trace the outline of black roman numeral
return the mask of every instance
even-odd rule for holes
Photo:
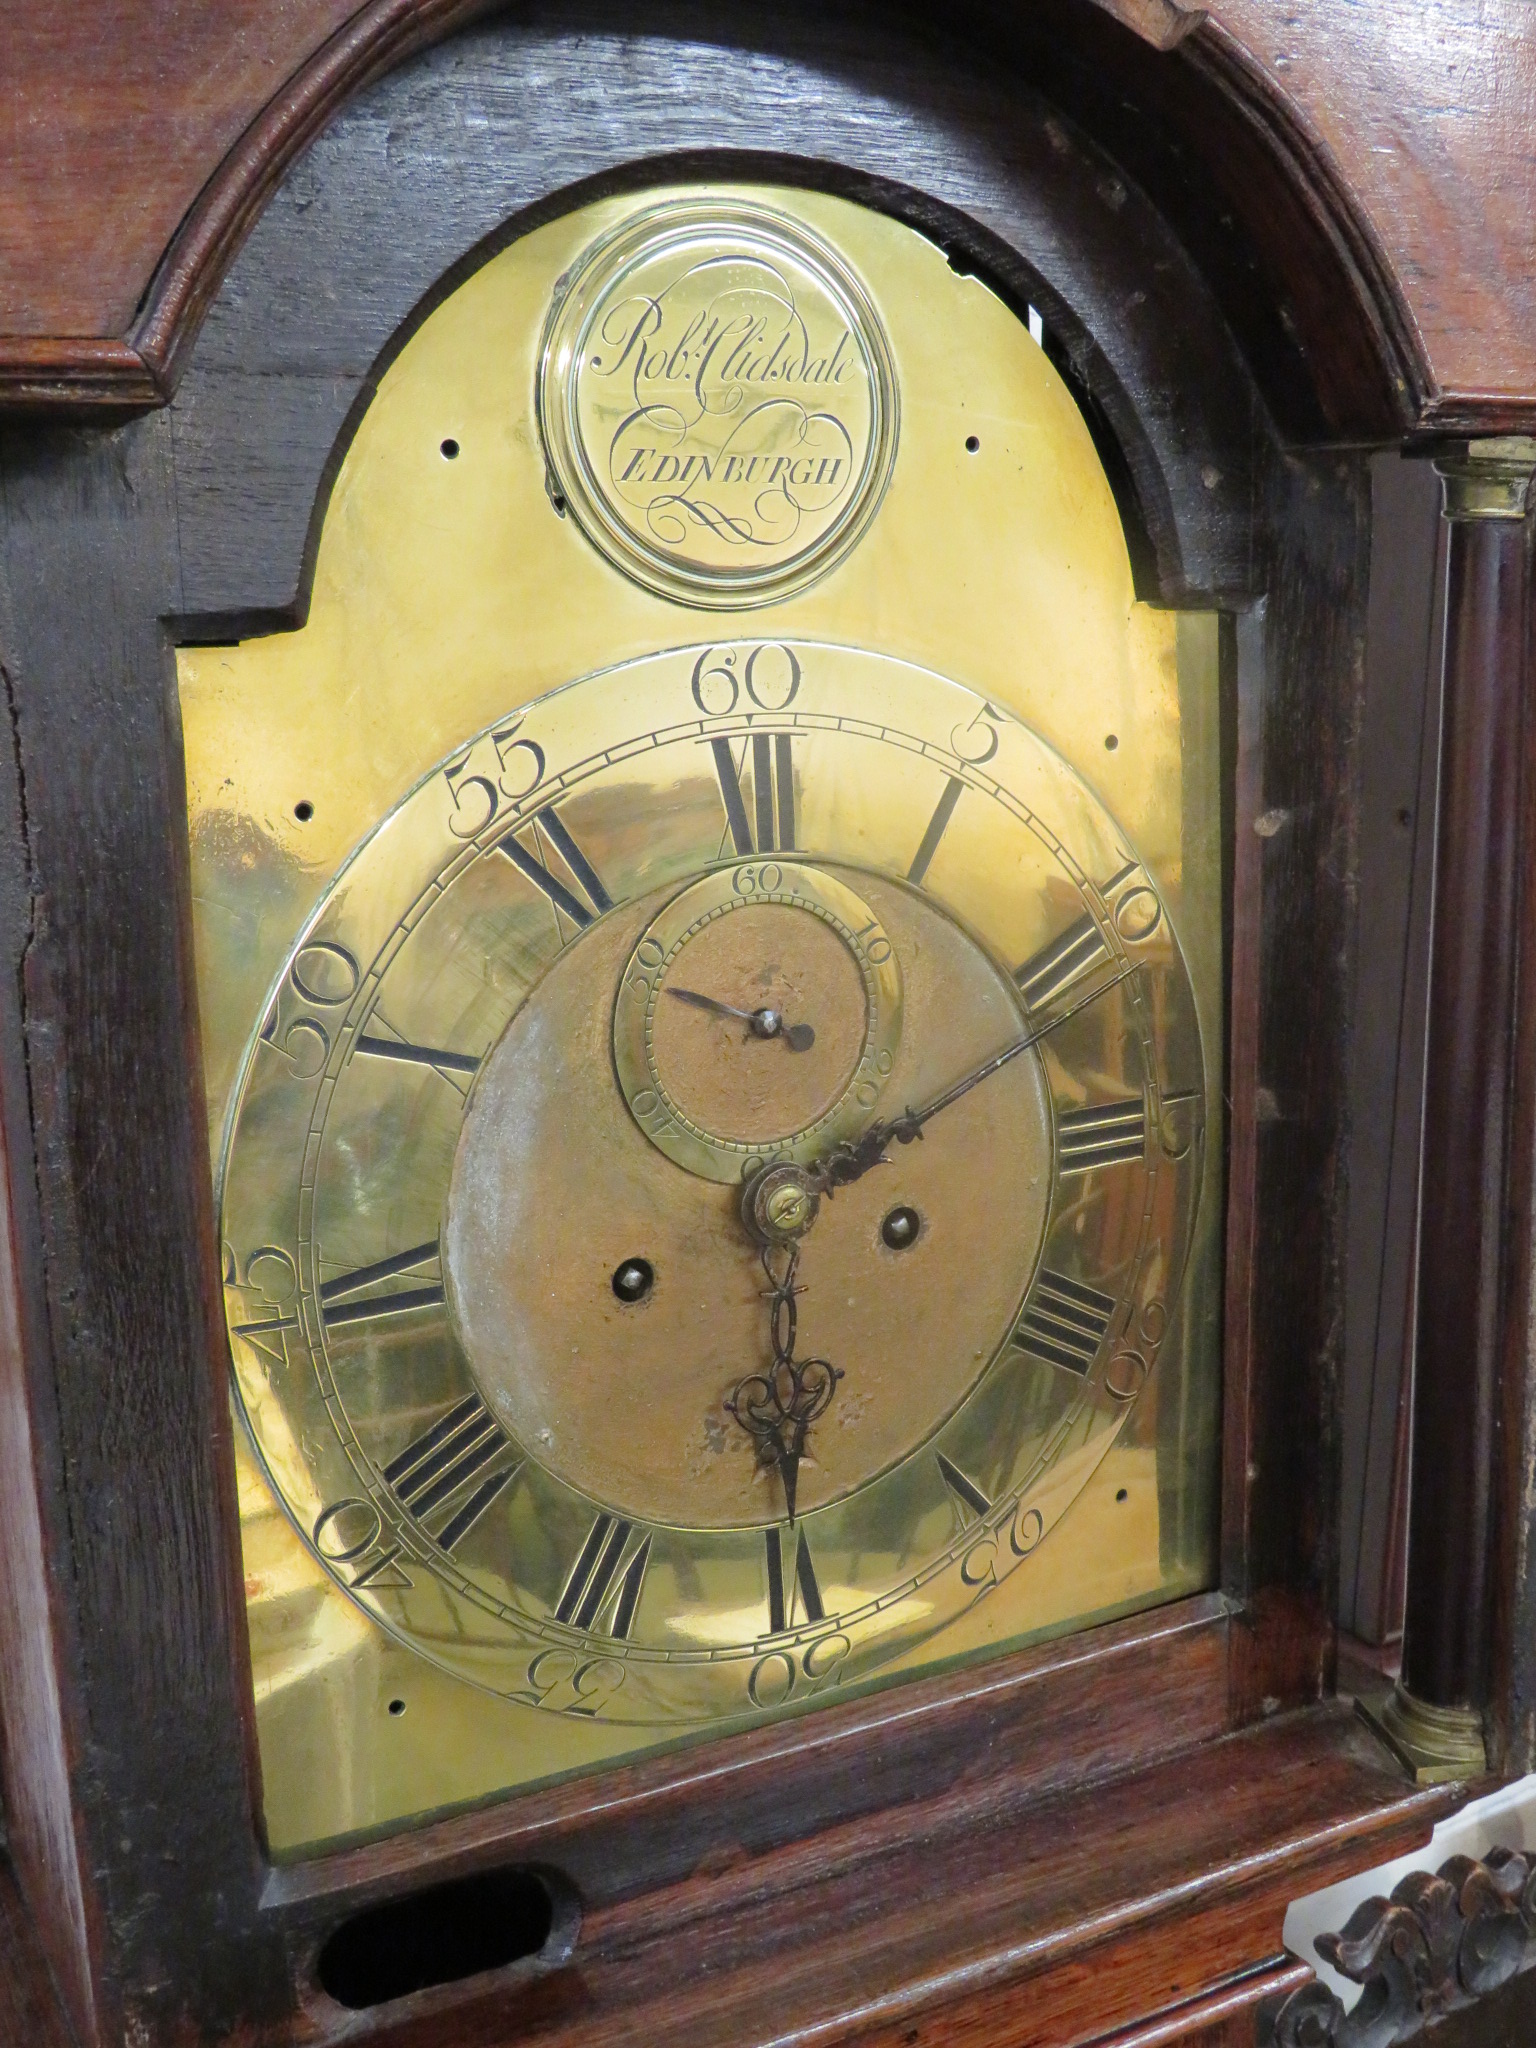
[[[1141,1160],[1145,1153],[1145,1105],[1141,1098],[1126,1101],[1095,1105],[1062,1114],[1058,1119],[1058,1159],[1061,1173],[1082,1172],[1123,1162]]]
[[[730,740],[721,736],[710,741],[731,840],[737,854],[746,855],[795,851],[796,841],[792,746],[793,734],[752,734],[741,760],[751,757],[752,808],[749,812],[738,765]]]
[[[595,1519],[565,1585],[555,1614],[558,1622],[591,1633],[617,1577],[617,1596],[607,1633],[613,1640],[627,1640],[643,1584],[652,1539],[646,1535],[620,1575],[619,1570],[634,1524],[604,1512]]]
[[[1080,1282],[1048,1271],[1041,1273],[1013,1335],[1013,1344],[1033,1355],[1078,1374],[1088,1372],[1116,1307],[1114,1298]]]
[[[445,1073],[475,1074],[481,1063],[482,1055],[471,1055],[416,1045],[403,1040],[387,1039],[372,1035],[361,1035],[354,1041],[354,1050],[356,1054],[431,1067]]]
[[[936,1453],[936,1461],[945,1484],[953,1497],[975,1518],[983,1517],[991,1510],[992,1503],[982,1490],[943,1453]]]
[[[798,1590],[800,1604],[807,1622],[816,1623],[824,1620],[825,1610],[808,1543],[803,1531],[799,1535],[795,1556],[793,1587],[786,1587],[781,1531],[771,1527],[765,1533],[769,1620],[769,1634],[778,1634],[794,1624],[794,1591]]]
[[[413,1518],[424,1526],[428,1517],[477,1478],[478,1482],[433,1537],[441,1549],[450,1553],[515,1477],[517,1465],[506,1465],[484,1477],[479,1477],[509,1446],[509,1441],[477,1395],[471,1395],[456,1405],[384,1467],[381,1475]]]
[[[556,913],[557,931],[561,914],[580,931],[591,925],[595,917],[612,908],[612,900],[597,873],[552,805],[533,813],[527,823],[532,827],[538,852],[531,851],[510,834],[497,842],[499,850],[546,896]],[[546,842],[555,850],[572,878],[574,889],[558,878],[551,870],[544,855]]]
[[[906,877],[914,885],[921,885],[931,863],[965,786],[958,777],[949,777]]]
[[[411,1310],[442,1305],[445,1298],[441,1282],[369,1295],[364,1291],[439,1259],[438,1240],[431,1241],[322,1283],[319,1290],[321,1319],[327,1329],[376,1317],[401,1314]],[[362,1300],[345,1298],[363,1294]]]
[[[1093,970],[1109,959],[1109,950],[1098,925],[1091,915],[1086,913],[1066,928],[1062,935],[1018,969],[1015,977],[1028,1010],[1036,1012],[1057,1000]]]
[[[1033,1014],[1060,1000],[1096,970],[1111,961],[1111,950],[1092,914],[1085,912],[1053,941],[1016,970],[1015,978],[1029,1011]],[[1141,869],[1134,859],[1106,881],[1099,892],[1114,912],[1116,892]],[[1139,891],[1151,898],[1151,890]]]

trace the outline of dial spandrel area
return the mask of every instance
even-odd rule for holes
[[[306,1536],[353,1597],[421,1653],[511,1698],[538,1703],[552,1650],[601,1660],[602,1687],[583,1712],[644,1726],[721,1721],[847,1684],[941,1631],[1020,1569],[1115,1442],[1147,1381],[1176,1303],[1199,1189],[1201,1095],[1172,1093],[1169,1073],[1200,1074],[1198,1034],[1170,1047],[1161,1019],[1189,1017],[1180,953],[1153,884],[1086,787],[1025,727],[946,678],[867,651],[797,642],[773,649],[790,686],[773,709],[700,705],[699,675],[742,671],[758,646],[664,653],[566,687],[444,761],[359,849],[294,950],[250,1055],[222,1178],[236,1372],[256,1442]],[[771,775],[794,774],[794,849],[742,857],[718,749],[750,798],[766,732]]]

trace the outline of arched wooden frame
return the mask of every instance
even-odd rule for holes
[[[1040,0],[1024,11],[995,0],[963,0],[950,21],[949,39],[1000,60],[1006,75],[1028,75],[1090,131],[1134,143],[1126,164],[1201,254],[1228,317],[1264,373],[1279,417],[1298,393],[1309,428],[1360,437],[1420,426],[1447,430],[1468,422],[1466,405],[1439,393],[1415,322],[1364,208],[1273,79],[1233,37],[1187,0]],[[151,406],[168,400],[229,264],[289,166],[341,108],[373,82],[492,9],[493,0],[370,0],[301,63],[220,160],[171,238],[128,330],[119,339],[0,340],[0,401]],[[785,46],[785,15],[765,8],[689,25],[717,47]],[[848,4],[822,10],[818,39],[867,52],[891,25],[889,8],[873,15]],[[1512,424],[1522,408],[1484,405],[1476,424]],[[621,9],[588,9],[595,26],[626,27]],[[1177,48],[1177,69],[1155,60]]]
[[[38,1503],[34,1567],[53,1590],[51,1635],[60,1683],[6,1699],[11,1841],[77,2017],[137,2023],[157,2042],[247,2016],[280,2029],[305,2002],[314,2025],[331,2023],[310,1981],[319,1940],[342,1914],[420,1880],[513,1857],[567,1872],[603,1929],[541,1996],[578,2012],[625,1998],[647,1898],[724,1858],[692,1909],[737,1947],[737,1996],[750,2005],[775,1973],[773,1917],[824,1881],[829,1842],[848,1829],[836,1912],[882,1897],[906,1932],[900,1956],[871,1957],[890,2011],[913,2010],[990,1874],[967,1864],[955,1831],[1108,1770],[1152,1769],[1327,1690],[1335,1535],[1329,1450],[1336,1367],[1348,879],[1369,499],[1360,457],[1288,452],[1208,281],[1123,165],[989,53],[958,41],[735,22],[727,47],[685,6],[620,27],[483,26],[377,78],[423,11],[380,5],[371,41],[332,52],[342,82],[370,83],[293,162],[274,191],[285,138],[297,147],[344,86],[316,71],[309,113],[233,168],[186,227],[141,328],[168,372],[210,298],[170,406],[109,428],[51,427],[6,438],[0,654],[9,697],[14,772],[0,786],[0,1059],[31,1438],[0,1446]],[[1232,1106],[1223,1585],[1220,1594],[812,1720],[507,1802],[368,1848],[270,1872],[259,1854],[216,1257],[197,1061],[173,642],[293,624],[302,614],[329,477],[382,364],[403,333],[491,246],[578,199],[635,177],[715,169],[825,181],[922,226],[1016,297],[1040,303],[1125,487],[1143,594],[1232,612],[1227,665],[1234,700]],[[1248,1766],[1258,1787],[1310,1762],[1346,1859],[1351,1825],[1408,1839],[1434,1800],[1404,1799],[1354,1758],[1328,1714],[1274,1737],[1256,1728]],[[1169,1865],[1205,1871],[1192,1912],[1222,1914],[1220,1879],[1262,1836],[1261,1801],[1239,1822],[1220,1807],[1232,1764],[1213,1748],[1180,1759],[1188,1800]],[[1365,364],[1381,393],[1402,369],[1342,237],[1320,236],[1352,283],[1338,348],[1309,389],[1315,422]],[[903,1907],[873,1831],[950,1844],[958,1890],[948,1918]],[[768,1860],[773,1913],[728,1877],[733,1854]],[[1101,1956],[1104,2012],[1140,1993]],[[672,1989],[665,1944],[653,1940],[655,1996]],[[1056,1820],[1031,1821],[1042,1871]]]

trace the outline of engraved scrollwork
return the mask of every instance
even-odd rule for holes
[[[1442,2014],[1490,1995],[1536,1958],[1536,1859],[1507,1848],[1496,1848],[1480,1861],[1462,1855],[1451,1859],[1436,1873],[1412,1872],[1400,1881],[1390,1897],[1363,1900],[1341,1931],[1320,1936],[1315,1946],[1334,1970],[1364,1987],[1360,2001],[1348,2012],[1333,1990],[1316,1980],[1298,1989],[1276,2014],[1265,2038],[1276,2048],[1397,2048]]]

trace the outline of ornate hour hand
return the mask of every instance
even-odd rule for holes
[[[788,1520],[795,1520],[798,1474],[810,1427],[829,1407],[842,1372],[823,1358],[794,1358],[797,1318],[795,1277],[800,1254],[799,1241],[762,1245],[760,1255],[769,1284],[770,1332],[773,1360],[768,1369],[742,1377],[724,1404],[752,1440],[760,1468],[776,1469],[783,1485]]]
[[[810,1172],[810,1182],[816,1192],[831,1197],[837,1188],[853,1183],[878,1164],[886,1163],[889,1146],[893,1143],[907,1144],[922,1139],[924,1126],[936,1115],[1038,1043],[1136,970],[1129,966],[985,1062],[918,1111],[909,1107],[895,1118],[874,1121],[858,1138],[837,1144]]]
[[[664,992],[682,1002],[715,1014],[745,1021],[753,1035],[765,1039],[780,1038],[793,1052],[808,1050],[815,1042],[814,1028],[807,1024],[787,1025],[779,1011],[770,1007],[747,1011],[696,991],[668,984]]]

